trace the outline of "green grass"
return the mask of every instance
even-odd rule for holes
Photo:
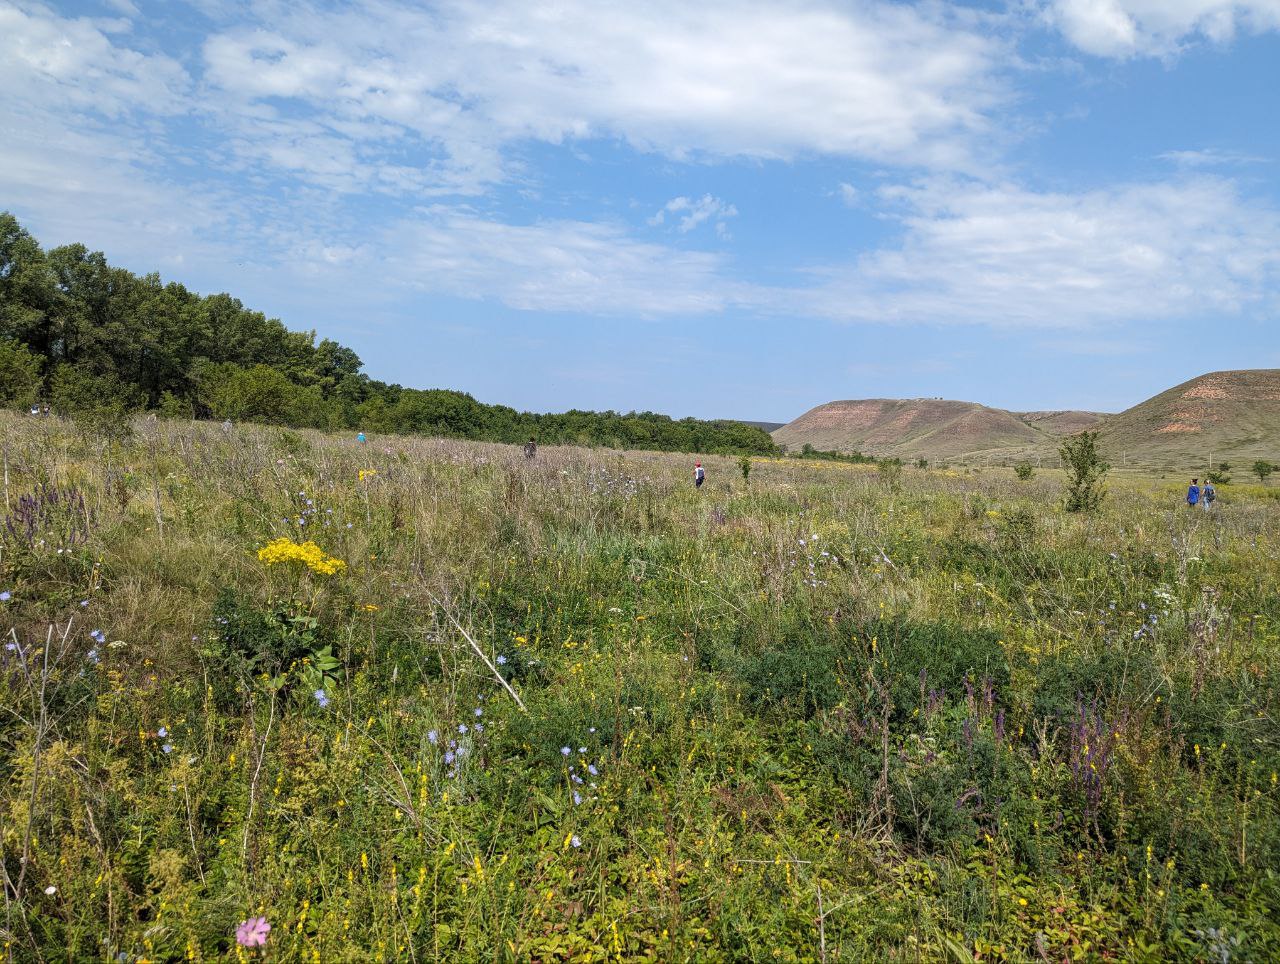
[[[63,423],[0,415],[7,468],[0,545],[0,629],[16,649],[0,651],[4,943],[11,959],[536,960],[1200,960],[1280,957],[1280,668],[1280,502],[1258,489],[1224,487],[1214,515],[1188,511],[1169,481],[1117,478],[1098,517],[1062,513],[1058,474],[906,469],[893,487],[873,467],[759,458],[746,485],[734,460],[707,458],[708,486],[693,490],[689,457],[545,447],[531,464],[516,447],[389,437],[358,444],[313,433],[140,421],[131,439],[110,444]],[[275,538],[311,539],[347,568],[328,577],[297,563],[263,564],[256,550]],[[260,914],[273,926],[264,950],[236,947],[236,925]],[[26,529],[18,503],[45,485],[34,522]]]

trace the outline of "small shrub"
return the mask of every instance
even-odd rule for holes
[[[885,458],[877,461],[876,465],[882,482],[892,491],[897,492],[900,485],[903,463],[900,458]]]
[[[1014,470],[1016,478],[1021,481],[1028,481],[1032,479],[1036,471],[1029,461],[1022,461],[1014,464]]]
[[[1067,473],[1067,491],[1065,507],[1070,512],[1095,512],[1099,507],[1106,493],[1103,481],[1110,467],[1103,459],[1097,447],[1098,432],[1083,432],[1065,439],[1060,449],[1060,456]]]

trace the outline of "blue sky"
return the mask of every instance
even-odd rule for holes
[[[135,271],[156,270],[201,292],[230,291],[251,307],[354,347],[372,376],[416,387],[450,387],[523,409],[605,408],[785,421],[834,398],[943,396],[1007,407],[1118,410],[1206,370],[1280,366],[1280,0],[1012,0],[1008,3],[756,2],[457,0],[436,4],[98,0],[52,4],[0,1],[0,198],[46,246],[80,240]]]

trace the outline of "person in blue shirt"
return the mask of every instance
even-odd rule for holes
[[[1186,498],[1188,505],[1194,507],[1199,503],[1201,494],[1197,479],[1193,478],[1187,492]]]
[[[366,438],[363,432],[359,432],[356,437],[357,443],[366,443]]]

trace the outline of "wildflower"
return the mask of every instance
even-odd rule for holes
[[[468,732],[468,728],[466,724],[459,724],[457,729],[459,734],[463,734],[464,735]]]
[[[314,691],[314,697],[319,707],[323,709],[329,707],[330,701],[324,689],[322,688]]]
[[[58,890],[56,886],[50,885],[44,889],[44,893],[48,896],[52,896],[56,894]]]
[[[297,543],[285,536],[274,540],[258,550],[257,554],[260,561],[269,566],[281,563],[300,562],[313,572],[323,575],[334,575],[347,569],[346,563],[323,552],[315,542]]]
[[[444,758],[444,762],[449,765],[453,764],[456,757],[455,752],[451,750],[445,752]]]
[[[105,642],[105,635],[100,629],[95,629],[90,632],[90,637],[100,644]]]
[[[271,926],[264,917],[252,917],[241,923],[236,930],[236,942],[243,947],[256,947],[265,945]]]
[[[162,750],[166,755],[171,753],[174,748],[171,743],[166,743],[162,745]]]
[[[86,655],[86,659],[95,665],[97,665],[100,661],[100,657],[98,649],[95,647],[90,649]]]
[[[579,806],[582,802],[582,798],[580,793],[575,790],[572,795],[574,804]]]
[[[428,741],[433,745],[436,745],[438,742],[438,732],[433,729],[428,732],[427,737]]]
[[[484,725],[480,723],[476,723],[473,728],[474,732],[480,733],[484,731]]]
[[[89,599],[81,599],[79,605],[83,608],[89,605]]]
[[[483,710],[478,707],[474,709],[474,715],[477,717],[483,717]]]
[[[162,725],[157,731],[157,735],[162,738],[168,737],[168,731],[166,727]]]
[[[572,750],[567,746],[563,746],[560,750],[562,756],[566,757],[570,756]]]
[[[578,752],[583,755],[586,751],[586,747],[579,747]]]
[[[12,597],[10,591],[0,591],[0,602],[5,602],[9,601]]]
[[[498,655],[496,659],[497,665],[505,665],[507,662],[507,658],[503,655]]]
[[[598,776],[598,771],[594,764],[589,764],[587,767],[588,772],[593,776]]]
[[[570,843],[572,847],[577,848],[581,847],[581,840],[577,835],[573,835],[570,839]]]

